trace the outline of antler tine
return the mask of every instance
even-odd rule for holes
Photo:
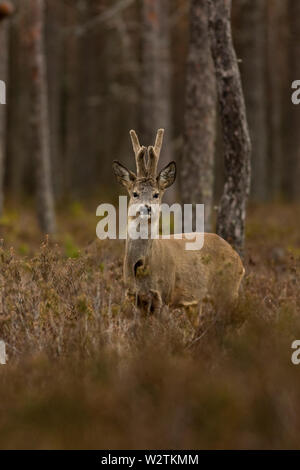
[[[156,175],[159,158],[162,146],[164,133],[164,129],[159,129],[157,133],[156,139],[154,147],[152,146],[148,147],[149,162],[148,167],[148,171],[151,176],[155,178]]]
[[[145,177],[147,174],[147,170],[145,161],[146,153],[146,147],[142,146],[139,151],[136,155],[137,177]]]
[[[134,152],[137,157],[138,152],[141,150],[141,146],[137,135],[135,131],[133,130],[131,130],[130,133],[130,135]]]
[[[154,150],[158,157],[159,158],[163,142],[164,133],[164,129],[159,129],[157,132],[156,140],[155,143]]]
[[[130,135],[135,156],[137,171],[137,175],[138,177],[142,177],[146,176],[146,171],[147,173],[145,160],[146,152],[146,147],[142,147],[140,144],[138,137],[135,131],[131,129],[130,134]]]

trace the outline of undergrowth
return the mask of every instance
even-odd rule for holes
[[[125,301],[122,277],[122,243],[117,241],[97,241],[87,244],[83,237],[77,237],[74,225],[80,230],[77,218],[67,226],[72,238],[65,232],[55,240],[47,239],[36,249],[37,235],[6,232],[0,251],[0,336],[7,344],[8,363],[0,368],[0,448],[9,448],[299,448],[300,426],[300,368],[291,363],[291,342],[300,338],[300,314],[299,271],[300,261],[299,207],[279,206],[250,209],[245,260],[246,274],[237,305],[229,311],[208,313],[199,331],[194,330],[182,310],[165,309],[160,317],[140,317],[134,307]],[[85,231],[84,216],[80,210],[81,231]],[[16,252],[7,242],[7,238],[16,248]]]

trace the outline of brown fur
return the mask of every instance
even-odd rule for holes
[[[143,240],[144,247],[136,245],[137,250],[132,250],[130,244],[136,244],[134,240],[128,242],[125,255],[124,266],[125,281],[128,286],[130,293],[136,295],[138,306],[144,305],[143,311],[158,311],[157,306],[168,305],[174,307],[196,305],[201,308],[202,302],[209,299],[218,307],[232,303],[237,297],[241,281],[245,273],[240,257],[227,242],[215,234],[205,233],[203,249],[196,251],[189,251],[185,250],[186,239],[172,239]]]

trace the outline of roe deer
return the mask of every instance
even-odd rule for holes
[[[245,272],[242,262],[239,256],[227,242],[217,235],[212,233],[205,233],[203,248],[197,251],[190,251],[185,249],[186,238],[182,233],[182,239],[169,238],[143,239],[132,239],[127,235],[124,263],[124,279],[128,289],[127,293],[134,300],[141,311],[158,313],[164,305],[176,307],[181,306],[185,307],[198,306],[198,311],[201,312],[202,302],[208,300],[220,307],[232,302],[237,298],[240,284]],[[159,221],[159,211],[150,211],[155,203],[160,207],[163,195],[166,189],[174,183],[176,176],[176,162],[171,162],[156,175],[158,162],[162,145],[164,130],[160,129],[157,134],[155,145],[147,148],[141,147],[135,131],[130,131],[131,138],[136,161],[137,175],[116,161],[112,164],[117,181],[126,188],[130,197],[129,206],[136,204],[143,208],[149,220],[156,218],[155,224]],[[131,222],[131,218],[128,214],[128,226]]]

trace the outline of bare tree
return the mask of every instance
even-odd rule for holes
[[[294,105],[290,101],[290,106],[288,110],[289,114],[289,139],[288,152],[285,164],[285,174],[284,189],[289,199],[300,201],[300,135],[300,116],[299,107]],[[289,10],[289,26],[290,32],[289,49],[290,53],[289,58],[290,85],[295,80],[300,78],[300,63],[299,59],[300,53],[300,2],[297,0],[289,0],[288,6]]]
[[[32,150],[35,158],[36,172],[36,186],[38,218],[41,229],[47,233],[53,233],[55,230],[55,217],[53,191],[51,179],[51,167],[50,144],[48,102],[48,95],[47,78],[44,45],[44,24],[45,0],[28,0],[28,12],[30,25],[29,32],[29,41],[30,63],[32,86],[31,106],[32,142]]]
[[[217,233],[231,244],[241,254],[243,253],[246,210],[246,205],[250,188],[250,162],[251,146],[246,116],[245,106],[236,55],[233,45],[230,19],[231,11],[231,0],[208,0],[209,10],[209,25],[212,54],[215,66],[224,146],[225,178],[224,190],[219,206],[217,222]]]
[[[171,145],[172,137],[171,110],[171,74],[170,51],[169,22],[169,0],[143,0],[142,7],[142,60],[141,83],[141,98],[140,117],[142,141],[146,145],[154,139],[156,130],[161,127],[166,129],[164,148],[162,152],[161,164],[163,165],[170,161],[172,153]]]
[[[251,199],[258,201],[264,201],[268,198],[267,171],[268,152],[267,145],[267,115],[266,52],[266,0],[243,0],[237,3],[239,7],[238,26],[236,45],[239,56],[241,60],[241,73],[250,132],[252,147],[252,182]]]
[[[29,119],[24,120],[24,116],[29,116],[30,102],[30,88],[31,80],[29,68],[27,47],[28,35],[27,13],[28,7],[27,2],[23,2],[15,0],[14,4],[17,8],[17,13],[10,25],[9,38],[10,47],[9,68],[9,77],[8,96],[9,104],[7,107],[7,124],[6,147],[7,158],[6,163],[6,182],[11,198],[15,201],[20,201],[23,195],[24,190],[32,187],[33,164],[31,156],[30,133],[30,124]]]
[[[64,188],[66,192],[70,194],[74,185],[74,167],[78,164],[79,144],[79,108],[78,104],[79,90],[79,41],[77,35],[72,32],[64,36],[64,64],[65,86],[65,124],[64,147],[64,157],[63,170]],[[64,4],[64,23],[67,28],[72,30],[78,27],[78,19],[77,2],[74,2],[74,7],[71,9],[69,4]]]
[[[283,91],[286,82],[288,82],[288,68],[287,39],[285,31],[287,23],[287,3],[280,0],[268,0],[267,5],[267,63],[268,97],[267,101],[268,117],[268,134],[269,168],[268,172],[270,188],[270,195],[273,200],[279,199],[282,195],[283,169],[283,112],[286,107],[286,97]]]
[[[203,203],[205,207],[205,231],[211,231],[211,216],[213,200],[214,168],[214,158],[216,131],[216,87],[215,74],[211,55],[208,28],[207,3],[196,0],[192,0],[190,11],[190,37],[187,67],[186,90],[185,120],[184,125],[184,147],[183,158],[180,173],[180,190],[183,203]]]
[[[63,36],[60,25],[62,23],[64,3],[59,0],[46,1],[46,12],[47,22],[45,26],[46,33],[45,46],[47,50],[47,78],[49,86],[49,112],[50,134],[50,141],[52,160],[53,188],[56,199],[62,196],[63,189],[62,166],[62,137],[61,139],[62,131],[62,86],[61,86],[63,67]]]
[[[8,30],[9,25],[5,22],[2,23],[2,21],[13,12],[13,5],[9,2],[0,2],[0,43],[1,47],[0,64],[0,78],[6,85],[8,76],[8,49],[9,45]],[[7,111],[5,106],[0,105],[0,217],[3,211],[4,191],[3,185],[4,183],[5,159],[6,139],[6,119]]]

